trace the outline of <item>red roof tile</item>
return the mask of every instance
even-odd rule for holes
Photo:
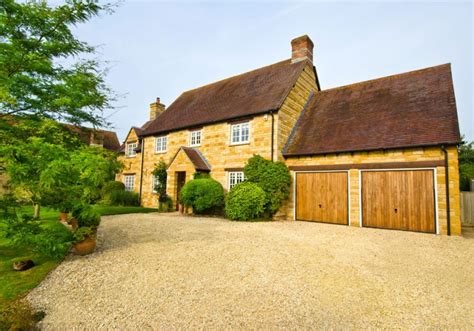
[[[308,103],[296,125],[283,152],[284,156],[299,155],[310,155],[331,153],[427,146],[446,144],[458,144],[461,140],[459,131],[450,64],[438,66],[326,90],[316,93]]]

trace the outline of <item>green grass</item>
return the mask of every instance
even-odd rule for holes
[[[55,268],[62,259],[56,259],[48,257],[32,251],[27,247],[11,247],[8,240],[2,234],[2,229],[0,226],[0,307],[10,302],[19,298],[38,285],[51,270]],[[43,207],[41,210],[41,216],[42,226],[49,229],[54,232],[59,236],[65,236],[70,235],[69,232],[58,220],[59,213],[57,211]],[[158,210],[153,208],[131,207],[97,206],[95,208],[103,215],[127,214],[132,213],[144,213],[155,212]],[[12,263],[17,261],[30,259],[35,262],[36,266],[26,271],[20,272],[12,270]],[[22,207],[20,213],[33,214],[33,207]]]
[[[158,212],[158,209],[154,208],[135,207],[123,206],[112,206],[96,205],[95,208],[102,216],[109,215],[127,214],[138,213],[145,213]]]
[[[61,259],[53,259],[32,251],[27,247],[11,247],[9,240],[0,235],[0,306],[11,300],[14,300],[23,294],[27,292],[39,284],[50,271],[58,264]],[[58,222],[58,214],[56,211],[43,208],[41,212],[41,216],[42,226],[49,229],[59,235],[68,235],[68,231],[63,225]],[[17,272],[12,269],[12,263],[17,261],[31,259],[37,265],[33,268],[23,272]],[[32,208],[25,207],[20,211],[23,213],[28,213],[32,214]],[[0,227],[0,233],[3,231]]]

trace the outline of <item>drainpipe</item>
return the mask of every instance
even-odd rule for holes
[[[445,181],[446,199],[447,219],[447,236],[451,235],[451,229],[450,210],[450,204],[449,183],[449,168],[448,161],[449,161],[448,157],[448,153],[444,145],[442,145],[441,148],[444,154],[445,160]]]
[[[145,149],[145,138],[142,138],[141,141],[141,153],[142,155],[141,160],[140,179],[139,195],[140,207],[142,204],[142,192],[143,174],[144,155]]]
[[[272,110],[270,113],[272,121],[271,122],[271,160],[273,163],[274,159],[274,114]]]

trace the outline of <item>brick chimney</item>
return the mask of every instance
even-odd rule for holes
[[[304,35],[291,40],[292,52],[292,63],[302,61],[308,59],[313,63],[313,49],[314,45],[310,38],[306,35]]]
[[[161,103],[160,104],[160,99],[158,96],[156,99],[156,102],[150,104],[150,114],[149,118],[150,120],[154,120],[156,118],[162,113],[165,111],[165,105]]]

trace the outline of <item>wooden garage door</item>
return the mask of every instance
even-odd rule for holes
[[[435,206],[434,195],[433,170],[415,170],[413,171],[378,171],[362,172],[362,208],[363,226],[435,233]]]
[[[296,220],[315,221],[339,224],[348,224],[348,205],[347,176],[347,172],[324,172],[320,173],[298,173],[296,179]]]

